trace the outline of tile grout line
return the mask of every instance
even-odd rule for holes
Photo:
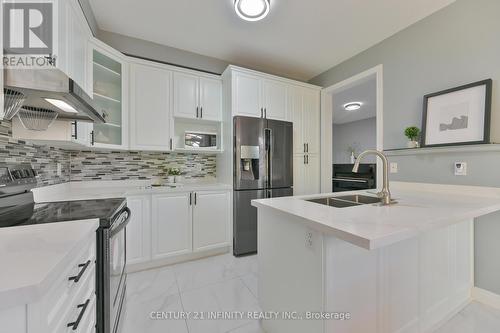
[[[174,268],[173,270],[172,268],[172,273],[174,276],[174,277],[176,284],[178,292],[180,303],[181,303],[182,311],[185,312],[184,303],[183,305],[182,295],[180,290],[178,281],[177,277],[177,273]],[[184,319],[184,324],[185,322],[186,329],[188,333],[190,332],[189,327],[187,321],[187,319]]]

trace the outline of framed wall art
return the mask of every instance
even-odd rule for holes
[[[490,126],[492,91],[492,79],[481,81],[431,94],[424,96],[424,103],[422,129],[422,137],[421,147],[428,147],[490,143]]]

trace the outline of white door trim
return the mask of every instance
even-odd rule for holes
[[[383,65],[381,64],[374,67],[340,82],[326,88],[322,89],[321,94],[321,193],[332,193],[331,183],[332,173],[333,169],[332,164],[332,123],[333,119],[332,112],[333,105],[332,100],[332,94],[336,91],[347,87],[359,81],[375,75],[376,77],[376,134],[377,132],[376,144],[377,150],[383,151]],[[382,183],[382,165],[380,159],[377,162],[377,187],[380,187]]]

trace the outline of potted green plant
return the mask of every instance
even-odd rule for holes
[[[181,176],[181,173],[179,169],[177,168],[170,168],[168,174],[169,174],[168,179],[169,183],[175,183],[179,181]]]
[[[404,132],[405,136],[409,139],[407,146],[409,148],[418,148],[419,144],[418,140],[420,135],[420,130],[418,127],[412,126],[411,127],[407,127]]]

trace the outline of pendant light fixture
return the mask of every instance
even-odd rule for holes
[[[234,6],[235,10],[239,17],[247,21],[257,21],[261,20],[267,16],[270,10],[270,0],[234,0]]]

